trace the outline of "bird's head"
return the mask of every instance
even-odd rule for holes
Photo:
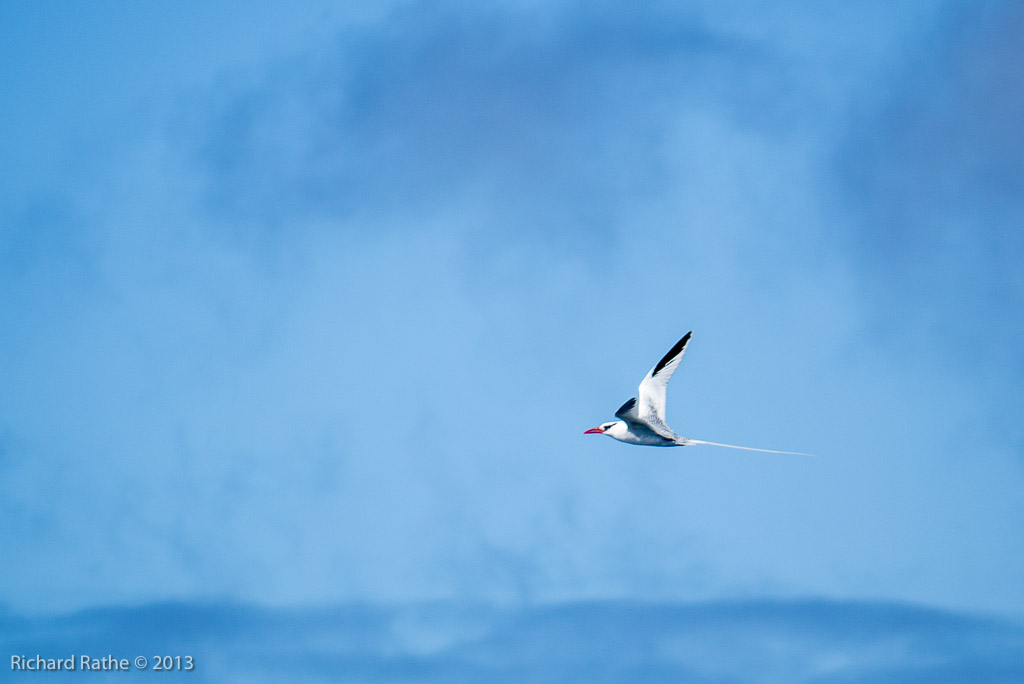
[[[620,431],[624,431],[625,425],[622,421],[613,421],[611,422],[606,422],[599,426],[586,430],[583,434],[610,434],[614,434]]]

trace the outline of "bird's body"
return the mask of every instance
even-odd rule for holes
[[[665,411],[667,385],[682,359],[692,335],[692,330],[678,341],[648,373],[641,382],[638,389],[638,397],[631,398],[616,411],[615,415],[619,420],[605,423],[597,427],[586,430],[584,434],[604,434],[620,441],[636,445],[665,447],[695,445],[700,444],[771,453],[806,455],[799,452],[793,452],[762,449],[690,439],[679,436],[666,424]]]
[[[627,443],[646,446],[682,446],[677,442],[677,438],[673,439],[665,437],[656,433],[642,424],[635,423],[631,425],[623,421],[615,421],[602,430],[602,433]]]

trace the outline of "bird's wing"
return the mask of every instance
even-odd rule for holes
[[[695,444],[700,445],[708,445],[761,452],[780,454],[798,455],[805,456],[814,456],[816,455],[800,452],[782,451],[748,447],[735,445],[726,444],[687,438],[683,441],[683,446]]]
[[[639,415],[637,409],[637,398],[635,397],[630,399],[626,402],[613,414],[618,418],[629,423],[635,423],[639,421]]]
[[[673,431],[659,419],[655,415],[645,419],[641,419],[637,409],[638,401],[635,397],[627,401],[616,411],[615,416],[621,420],[632,426],[652,431],[662,437],[668,439],[673,440],[677,437]]]
[[[692,331],[684,335],[654,367],[648,373],[639,385],[639,404],[637,408],[639,419],[649,424],[655,431],[661,434],[659,428],[663,428],[674,436],[671,430],[667,428],[665,415],[666,395],[667,384],[678,367],[692,335]]]
[[[668,426],[659,418],[652,414],[645,420],[644,420],[642,424],[655,433],[664,438],[673,441],[677,440],[678,437],[672,429]]]

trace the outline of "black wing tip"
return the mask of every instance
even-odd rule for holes
[[[686,347],[692,335],[692,330],[684,335],[657,364],[652,373],[652,377],[656,375],[674,358]]]
[[[637,403],[637,398],[633,397],[624,403],[615,413],[616,417],[621,417],[625,414],[632,410]]]

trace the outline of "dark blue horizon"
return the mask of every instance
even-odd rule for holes
[[[363,603],[316,608],[277,608],[231,603],[172,602],[132,607],[103,607],[63,615],[24,617],[0,614],[0,647],[6,653],[51,658],[112,656],[132,660],[137,656],[192,656],[196,669],[179,677],[192,682],[328,681],[365,682],[634,682],[638,681],[839,683],[870,682],[915,682],[981,684],[1010,684],[1024,679],[1024,623],[888,602],[737,600],[678,603],[595,601],[520,607],[444,602],[387,605]],[[155,675],[132,668],[132,673],[87,673],[91,681],[120,681]],[[11,673],[10,682],[66,677],[67,673],[20,672]]]

